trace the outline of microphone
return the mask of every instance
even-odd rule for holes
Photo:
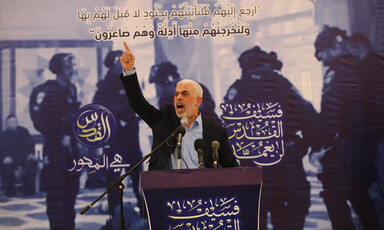
[[[197,168],[205,168],[204,164],[203,155],[203,149],[204,143],[203,139],[199,138],[200,139],[196,139],[194,143],[194,147],[195,149],[198,153],[198,157],[199,167]]]
[[[182,168],[181,167],[181,149],[182,137],[184,136],[185,132],[185,127],[186,127],[188,123],[188,119],[186,118],[182,118],[180,121],[181,125],[177,128],[175,132],[177,132],[177,159],[178,169]]]
[[[184,127],[180,126],[179,125],[173,133],[173,136],[177,135],[177,136],[179,142],[179,138],[180,136],[180,140],[181,142],[181,137],[183,137],[185,133],[186,132]]]
[[[213,140],[215,141],[212,141],[211,146],[213,150],[213,167],[216,168],[217,168],[218,154],[218,150],[220,146],[219,142],[217,140]]]
[[[182,136],[185,134],[185,127],[186,127],[188,123],[188,119],[186,118],[182,118],[180,121],[181,125],[178,127],[182,127],[180,128],[184,129],[184,133],[180,136],[179,134],[178,137],[178,142],[180,138],[180,143],[181,141]],[[176,130],[177,132],[177,129]]]
[[[183,118],[180,120],[181,126],[185,128],[188,124],[188,119],[184,117],[185,118]]]

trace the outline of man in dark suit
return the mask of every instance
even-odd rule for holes
[[[5,130],[0,135],[0,172],[2,176],[2,186],[7,197],[12,197],[17,195],[16,184],[21,179],[24,195],[33,195],[35,192],[35,179],[37,167],[36,159],[34,155],[34,142],[29,132],[25,127],[19,126],[17,116],[12,114],[5,119]],[[16,176],[17,172],[21,172],[21,176]]]
[[[159,110],[147,102],[141,91],[134,66],[135,57],[124,41],[125,51],[120,59],[124,72],[120,77],[123,83],[130,104],[133,110],[151,127],[153,134],[153,142],[152,149],[154,149],[170,136],[180,124],[180,118],[187,118],[188,122],[182,144],[182,155],[183,163],[180,168],[198,168],[198,157],[196,152],[193,147],[194,141],[199,138],[204,139],[204,146],[203,150],[205,167],[213,167],[213,155],[211,149],[211,143],[216,139],[220,144],[218,151],[218,160],[222,167],[234,167],[238,166],[236,159],[231,150],[227,141],[228,137],[226,129],[213,123],[201,116],[199,112],[199,107],[202,102],[202,89],[200,85],[194,81],[188,79],[179,82],[176,87],[174,99],[174,105],[164,105]],[[176,169],[176,156],[175,152],[176,146],[176,138],[171,138],[167,143],[161,146],[150,158],[149,170],[153,170]]]

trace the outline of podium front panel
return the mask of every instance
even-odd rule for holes
[[[157,230],[172,229],[184,230],[201,229],[225,229],[229,230],[252,229],[258,229],[259,212],[262,178],[261,171],[261,167],[240,167],[236,168],[212,169],[177,170],[165,171],[157,171],[141,172],[141,192],[145,203],[149,225],[149,229]]]

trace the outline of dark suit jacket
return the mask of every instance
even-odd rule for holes
[[[122,74],[120,77],[124,86],[131,108],[151,127],[153,134],[153,141],[152,150],[159,145],[170,136],[180,124],[180,120],[177,116],[173,105],[168,105],[162,106],[159,110],[147,102],[142,93],[138,82],[137,75],[133,73],[133,75],[124,77]],[[219,162],[222,167],[236,167],[238,164],[230,148],[227,140],[228,136],[225,128],[217,125],[202,117],[204,147],[203,151],[204,155],[204,163],[207,168],[213,167],[212,150],[211,145],[212,141],[216,140],[220,142],[219,153]],[[160,170],[169,169],[169,157],[174,152],[176,145],[176,138],[171,138],[152,155],[149,162],[149,170]]]

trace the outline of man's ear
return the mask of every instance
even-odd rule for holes
[[[197,102],[198,106],[200,106],[202,102],[202,97],[197,97]]]

